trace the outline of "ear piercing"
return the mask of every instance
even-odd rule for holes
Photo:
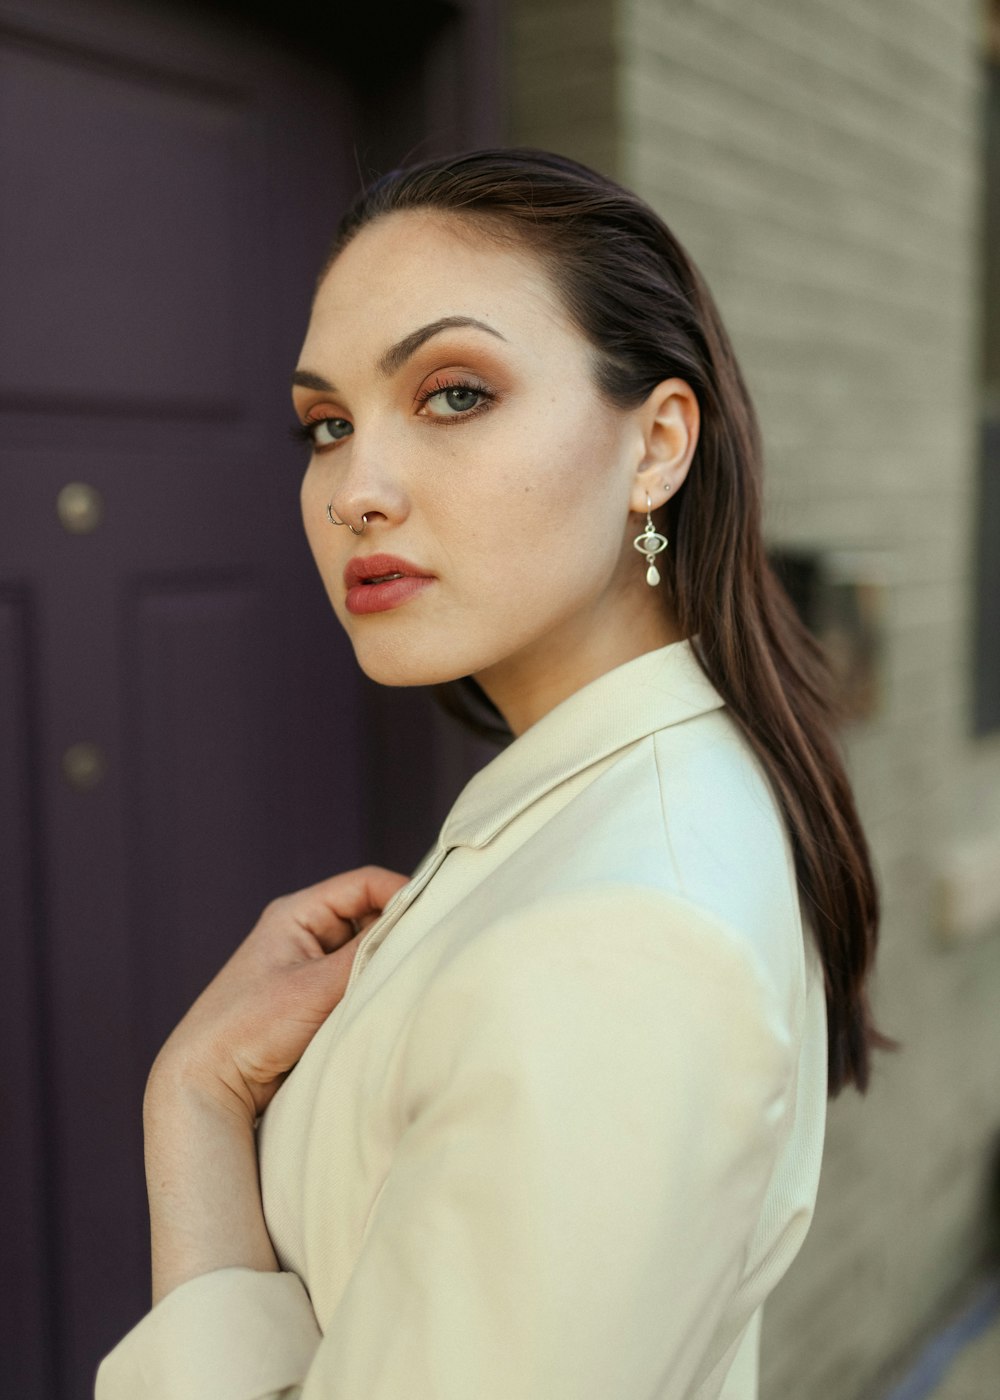
[[[347,524],[349,529],[356,534],[363,534],[367,524],[367,513],[362,516],[363,524],[360,531],[348,522],[334,519],[332,512],[332,501],[327,504],[327,514],[331,524],[338,525],[342,525]]]
[[[668,541],[666,537],[656,531],[651,516],[651,499],[647,491],[647,520],[643,532],[633,540],[633,546],[645,556],[647,562],[646,581],[651,587],[660,584],[660,574],[654,562],[655,556],[667,547]],[[665,485],[665,490],[669,491],[670,487]]]

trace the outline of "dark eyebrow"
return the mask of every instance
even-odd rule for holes
[[[388,350],[377,363],[377,370],[382,377],[388,378],[395,374],[410,357],[431,337],[447,329],[459,327],[472,327],[481,329],[503,340],[506,339],[497,330],[482,321],[466,316],[447,316],[417,329],[406,336]]]
[[[448,316],[427,324],[410,333],[386,351],[377,362],[376,368],[381,378],[390,378],[431,337],[447,329],[462,327],[471,327],[481,329],[503,340],[507,340],[501,333],[482,321],[466,316]],[[292,385],[328,392],[336,392],[335,387],[322,377],[310,371],[298,369],[292,376]]]
[[[334,387],[322,377],[306,370],[296,370],[292,377],[292,385],[322,391],[328,391],[335,392]]]

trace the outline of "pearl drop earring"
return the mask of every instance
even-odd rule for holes
[[[647,492],[647,521],[643,532],[633,540],[634,547],[644,555],[647,561],[646,582],[651,586],[659,585],[660,575],[653,558],[667,547],[668,541],[666,537],[656,531],[651,516],[651,499]],[[666,485],[665,490],[669,491],[670,487]]]

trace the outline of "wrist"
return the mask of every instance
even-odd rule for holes
[[[236,1108],[200,1082],[158,1074],[149,1087],[144,1105],[145,1159],[151,1231],[154,1303],[184,1281],[219,1268],[234,1266],[273,1271],[278,1268],[263,1217],[253,1125],[240,1106]]]
[[[148,1075],[143,1100],[143,1123],[146,1130],[162,1117],[185,1113],[200,1115],[204,1118],[215,1115],[220,1122],[255,1127],[258,1115],[252,1098],[218,1077],[206,1072],[203,1067],[175,1056],[166,1057],[161,1050]]]

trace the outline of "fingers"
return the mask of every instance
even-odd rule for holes
[[[408,876],[379,866],[370,865],[348,873],[341,878],[352,876],[362,877],[364,893],[368,897],[365,912],[376,910],[380,913],[395,891],[410,881]]]
[[[369,865],[334,876],[286,896],[284,901],[293,917],[316,938],[327,951],[331,952],[375,920],[395,891],[408,882],[408,877],[383,867]]]

